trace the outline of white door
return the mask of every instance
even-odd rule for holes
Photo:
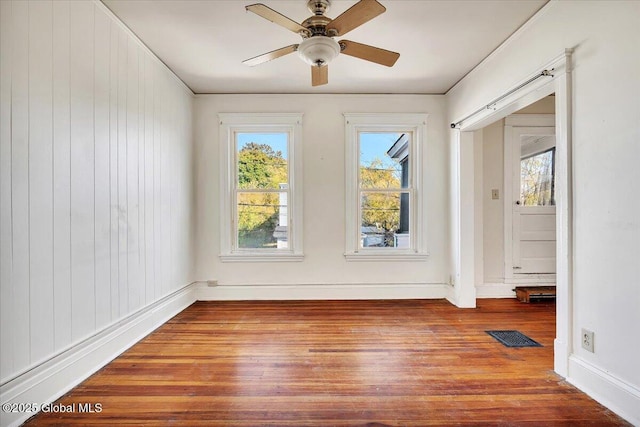
[[[514,127],[513,131],[516,144],[513,151],[513,181],[512,228],[513,232],[512,263],[513,274],[554,274],[556,265],[555,194],[554,190],[555,178],[555,127]]]
[[[556,264],[556,249],[555,166],[555,131],[553,115],[515,115],[507,118],[505,126],[505,164],[505,280],[516,282],[551,282],[555,280]]]

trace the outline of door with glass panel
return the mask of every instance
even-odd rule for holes
[[[555,195],[555,127],[513,127],[511,140],[512,148],[512,230],[512,268],[514,277],[529,274],[556,274],[556,218]]]

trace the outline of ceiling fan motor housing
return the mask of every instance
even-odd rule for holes
[[[299,45],[297,50],[299,55],[304,61],[313,66],[322,66],[327,64],[339,54],[341,50],[340,44],[331,37],[323,36],[315,36],[303,40]]]

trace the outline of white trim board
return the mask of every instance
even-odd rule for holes
[[[617,378],[613,375],[604,371],[575,355],[569,356],[569,373],[567,381],[635,426],[640,426],[640,389],[637,388]]]
[[[0,386],[0,399],[1,403],[23,403],[36,402],[40,405],[51,403],[94,373],[174,316],[196,301],[195,294],[196,283],[193,283],[139,310],[125,319],[82,341],[66,351]],[[36,413],[7,413],[3,411],[0,414],[0,426],[17,426]]]
[[[196,290],[197,300],[202,301],[247,300],[342,300],[365,299],[444,299],[448,297],[449,285],[424,283],[414,284],[322,284],[288,285],[224,285],[209,287],[202,281]]]
[[[548,280],[531,280],[527,282],[522,282],[514,283],[513,281],[509,282],[493,282],[476,285],[476,294],[477,298],[516,298],[515,287],[525,285],[529,287],[542,286],[555,286],[555,279],[550,279]]]
[[[515,298],[514,285],[506,283],[485,283],[480,285],[476,285],[476,298]]]

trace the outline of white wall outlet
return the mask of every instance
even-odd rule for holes
[[[216,280],[207,280],[207,286],[210,287],[214,287],[218,285],[218,281]]]
[[[498,200],[499,198],[499,189],[492,189],[491,191],[491,195],[493,200]]]
[[[594,353],[594,332],[583,328],[581,332],[581,336],[582,348],[583,348],[588,351]]]

